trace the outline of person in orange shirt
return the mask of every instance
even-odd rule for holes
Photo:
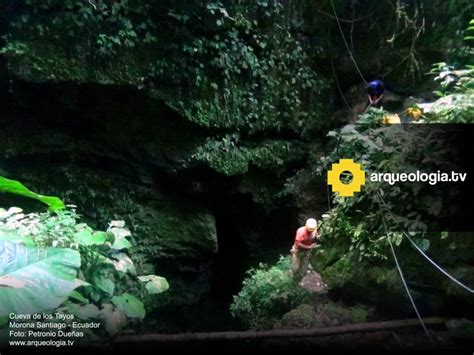
[[[290,251],[292,256],[291,269],[294,276],[298,278],[302,278],[306,275],[308,268],[312,251],[316,246],[316,242],[319,238],[317,231],[317,220],[311,218],[306,221],[306,225],[297,229],[294,243]]]

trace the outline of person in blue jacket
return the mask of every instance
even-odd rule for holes
[[[369,83],[367,87],[368,98],[369,102],[369,106],[374,107],[381,107],[383,102],[383,98],[385,90],[384,83],[380,80],[374,80]]]

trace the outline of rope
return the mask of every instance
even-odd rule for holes
[[[335,70],[334,63],[332,59],[331,60],[331,65],[332,71],[336,84],[338,90],[348,110],[351,111],[352,109],[352,108],[349,104],[343,92],[338,79],[337,74]],[[331,47],[331,53],[332,51],[332,45]]]
[[[355,67],[358,73],[367,86],[367,82],[362,73],[350,49],[346,39],[338,16],[334,5],[333,0],[331,0],[331,4],[334,15],[335,18],[338,25],[339,29],[340,32],[346,48]]]
[[[331,211],[330,195],[329,185],[327,182],[326,186],[327,184],[327,197],[328,207],[328,211]]]
[[[382,199],[381,195],[377,190],[377,194],[380,200],[378,201],[382,218],[383,224],[389,245],[394,259],[396,264],[397,269],[402,281],[408,296],[418,318],[427,336],[432,344],[435,344],[423,320],[413,299],[403,274],[396,255],[395,250],[388,234],[388,231],[384,215],[382,208],[381,199]]]
[[[372,107],[372,103],[370,101],[366,108],[363,114],[366,114],[370,107],[371,108]]]
[[[97,10],[97,5],[90,0],[88,0],[88,3],[95,9],[93,10]]]
[[[408,239],[411,243],[428,261],[441,272],[455,283],[466,290],[471,293],[474,293],[474,289],[471,288],[467,286],[455,278],[447,272],[437,264],[424,253],[419,247],[408,235],[408,234],[403,231],[403,233]]]
[[[337,140],[336,151],[336,155],[339,159],[339,148],[341,140],[341,133],[339,132]],[[327,182],[327,196],[329,211],[331,211],[330,196],[330,192],[329,185]]]
[[[454,277],[445,270],[434,261],[415,243],[405,231],[401,231],[407,238],[413,246],[417,250],[437,269],[452,281],[469,292],[474,294],[474,289],[471,288],[466,285]],[[393,215],[393,213],[382,197],[380,196],[382,202],[386,209]]]
[[[338,19],[343,22],[352,23],[363,20],[370,17],[372,14],[371,12],[371,14],[361,17],[357,18],[353,18],[352,20],[340,18]],[[321,10],[316,10],[319,12],[331,18],[336,19],[338,18],[326,12]]]

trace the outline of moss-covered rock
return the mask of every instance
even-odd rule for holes
[[[361,260],[355,251],[349,251],[344,243],[335,244],[327,241],[323,248],[315,253],[312,261],[315,269],[319,271],[331,291],[341,295],[344,300],[352,302],[359,301],[376,305],[381,313],[400,314],[408,314],[409,305],[405,290],[395,265],[391,259],[370,261],[365,259]],[[426,313],[438,314],[440,310],[448,306],[455,312],[460,312],[463,307],[470,309],[473,302],[469,292],[460,287],[444,276],[428,262],[425,258],[406,242],[401,245],[397,253],[405,279],[409,282],[411,292],[418,306]],[[472,258],[472,233],[450,233],[447,238],[433,237],[428,253],[431,258],[455,277],[467,285],[474,284],[473,269],[470,265]],[[447,250],[456,250],[456,253],[448,253]]]
[[[184,4],[172,2],[130,0],[125,4],[103,2],[95,8],[84,2],[23,3],[11,10],[9,30],[3,50],[11,75],[28,82],[81,85],[94,84],[131,87],[143,90],[158,104],[163,102],[183,118],[207,130],[209,141],[201,146],[188,162],[193,165],[206,165],[225,175],[244,175],[253,166],[263,170],[284,171],[288,166],[300,163],[305,156],[301,139],[310,137],[325,124],[325,111],[321,101],[327,98],[327,79],[324,71],[318,73],[308,54],[308,49],[298,35],[297,14],[305,12],[302,6],[277,2],[254,3],[218,2]],[[230,134],[241,140],[236,144],[219,144]],[[320,57],[325,53],[320,42],[317,46]],[[255,133],[264,133],[255,139]],[[283,189],[282,181],[277,192]],[[287,20],[295,17],[295,22]]]
[[[286,257],[279,260],[275,266],[269,267],[263,265],[258,269],[252,269],[249,273],[247,278],[243,282],[243,287],[239,294],[235,296],[230,308],[233,316],[239,319],[251,329],[265,329],[272,328],[283,315],[294,308],[307,301],[309,293],[298,285],[298,282],[294,279],[290,269],[290,258]],[[299,311],[294,314],[287,317],[289,322],[292,318],[298,318]]]
[[[105,66],[99,63],[95,65],[90,62],[86,54],[87,43],[76,43],[77,50],[72,53],[68,53],[68,45],[61,45],[47,40],[31,41],[24,40],[11,42],[6,53],[9,60],[9,67],[12,72],[23,80],[31,82],[51,82],[56,83],[73,82],[77,84],[86,83],[91,83],[115,85],[128,85],[137,87],[143,84],[143,78],[146,72],[144,63],[140,61],[140,57],[135,55],[133,51],[123,51],[115,56],[113,65]]]
[[[362,323],[367,321],[368,311],[363,307],[359,305],[356,306],[352,307],[351,306],[349,313],[349,319],[348,319],[350,323]]]
[[[302,304],[297,308],[283,315],[280,321],[275,325],[275,329],[294,329],[315,328],[323,326],[321,322],[317,320],[315,311],[312,305]]]
[[[217,239],[214,216],[205,209],[188,201],[182,204],[170,201],[141,208],[139,213],[134,215],[135,225],[142,229],[150,232],[138,242],[140,251],[147,256],[148,263],[159,265],[164,265],[169,262],[176,264],[173,268],[184,272],[189,271],[202,272],[199,266],[196,270],[192,266],[196,260],[206,261],[217,252]]]
[[[348,307],[343,304],[339,302],[334,302],[330,300],[327,300],[322,303],[316,306],[317,310],[317,318],[326,326],[334,326],[351,323],[358,323],[367,321],[368,310],[363,305],[359,305]]]
[[[352,288],[360,290],[365,289],[368,283],[393,290],[401,289],[397,287],[399,283],[398,275],[394,269],[371,265],[366,261],[360,261],[358,257],[355,253],[345,254],[336,261],[323,269],[322,274],[324,279],[330,288],[352,287]],[[316,265],[318,265],[318,261],[316,257]]]
[[[303,304],[283,315],[280,321],[276,323],[275,328],[278,329],[298,329],[334,326],[352,323],[357,323],[366,322],[368,314],[368,310],[363,305],[359,305],[348,307],[340,303],[334,302],[328,299],[319,298],[318,300],[314,300],[315,304]]]

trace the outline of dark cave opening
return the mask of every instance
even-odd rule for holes
[[[211,282],[209,291],[201,297],[199,303],[179,308],[181,322],[179,331],[212,331],[235,330],[243,329],[240,323],[231,316],[230,307],[234,296],[240,291],[245,274],[250,264],[248,248],[243,241],[239,226],[239,217],[228,209],[220,207],[214,210],[218,243],[218,252],[212,259],[210,270]],[[235,199],[222,195],[223,200],[215,202],[223,204],[231,199],[235,203]],[[170,323],[175,325],[175,314],[169,318]]]
[[[225,303],[230,304],[232,300],[232,296],[238,293],[241,287],[246,270],[249,257],[248,247],[243,242],[239,227],[239,222],[240,216],[235,217],[225,211],[215,213],[218,242],[218,252],[214,260],[212,270],[212,279],[211,294]]]

